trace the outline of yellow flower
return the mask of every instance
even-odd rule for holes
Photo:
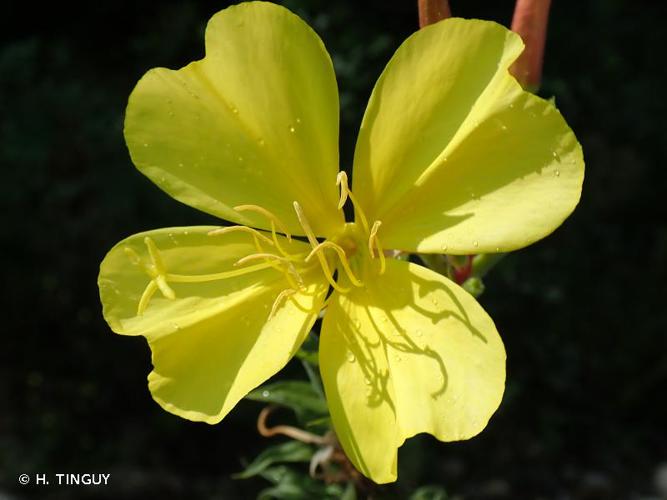
[[[442,441],[466,439],[480,432],[501,401],[505,377],[505,352],[492,320],[472,297],[448,279],[419,265],[389,258],[387,248],[411,252],[463,254],[511,251],[548,235],[571,213],[578,201],[583,177],[583,153],[573,134],[553,104],[523,91],[507,70],[523,48],[520,38],[496,23],[452,18],[416,32],[398,49],[375,86],[363,120],[354,157],[354,189],[350,192],[345,174],[338,171],[338,95],[332,63],[320,39],[302,20],[276,4],[250,2],[226,9],[212,17],[206,30],[206,57],[177,71],[153,68],[138,83],[129,100],[125,124],[125,139],[136,167],[172,197],[195,208],[240,225],[229,227],[192,227],[160,229],[131,236],[114,247],[102,262],[99,283],[105,318],[116,333],[147,337],[154,367],[148,378],[153,398],[168,411],[191,420],[218,423],[242,397],[280,370],[300,347],[327,301],[320,337],[320,367],[333,424],[345,452],[360,471],[378,483],[396,480],[397,450],[407,437],[426,431]],[[356,222],[346,223],[341,208],[348,198],[354,205]]]

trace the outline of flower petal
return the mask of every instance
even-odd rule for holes
[[[270,3],[250,2],[225,9],[211,18],[206,31],[206,57],[177,71],[161,68],[149,70],[138,83],[130,97],[125,120],[125,137],[133,161],[139,170],[174,198],[203,211],[241,224],[270,229],[267,219],[255,213],[233,211],[234,206],[252,204],[261,206],[279,217],[293,234],[304,234],[292,208],[292,201],[298,201],[312,221],[313,228],[318,235],[332,234],[344,220],[337,209],[338,194],[335,182],[338,169],[338,93],[332,63],[319,37],[299,18],[284,8]]]
[[[104,316],[114,332],[129,335],[145,335],[151,348],[154,370],[149,376],[149,388],[155,400],[168,411],[187,419],[215,423],[221,420],[237,401],[282,368],[297,350],[312,326],[322,305],[328,288],[319,271],[301,274],[305,289],[283,300],[272,318],[268,319],[273,304],[280,292],[290,286],[283,273],[271,267],[243,275],[197,283],[170,281],[170,276],[201,276],[205,274],[236,271],[264,262],[260,260],[240,266],[232,266],[238,259],[257,252],[250,235],[237,233],[210,236],[206,234],[214,227],[188,227],[155,230],[134,235],[116,245],[107,255],[101,265],[99,284]],[[167,272],[167,285],[173,289],[175,299],[164,298],[160,290],[156,291],[142,315],[137,314],[138,302],[150,279],[139,261],[150,264],[150,257],[144,240],[147,236],[152,240]],[[287,252],[308,252],[307,244],[293,240],[290,244],[284,237],[280,243]]]
[[[448,19],[421,30],[406,40],[393,57],[375,86],[363,122],[355,153],[354,168],[355,193],[371,219],[383,221],[381,237],[385,247],[413,251],[464,254],[513,250],[529,244],[549,234],[571,213],[579,200],[584,170],[582,151],[573,133],[553,104],[524,91],[507,70],[522,50],[523,44],[518,36],[495,23],[475,20]]]
[[[397,448],[409,437],[426,431],[442,441],[465,440],[482,431],[502,399],[505,377],[505,351],[492,320],[467,292],[441,275],[415,264],[388,259],[385,274],[367,284],[367,289],[356,289],[346,295],[336,294],[325,316],[320,341],[320,365],[327,398],[336,433],[347,455],[359,470],[379,484],[396,480]]]

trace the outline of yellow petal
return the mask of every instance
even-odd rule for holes
[[[251,212],[237,213],[232,208],[239,205],[260,205],[282,219],[293,234],[304,234],[292,208],[292,201],[299,201],[318,235],[331,235],[344,220],[336,209],[338,195],[335,183],[338,170],[338,93],[331,60],[318,36],[299,18],[284,8],[270,3],[250,2],[225,9],[210,19],[206,32],[206,57],[177,71],[161,68],[152,69],[143,76],[130,96],[125,123],[125,138],[133,160],[138,169],[174,198],[193,207],[225,219],[266,229],[271,228],[266,218]]]
[[[229,278],[197,282],[198,277],[238,271],[263,264],[261,259],[239,266],[233,265],[238,259],[257,252],[251,235],[244,233],[230,233],[212,236],[206,235],[214,227],[188,227],[155,230],[131,236],[114,247],[107,255],[101,265],[99,284],[104,316],[113,330],[120,334],[145,336],[151,348],[154,368],[149,377],[149,388],[155,400],[168,411],[188,419],[213,423],[220,421],[239,399],[281,369],[297,350],[312,326],[323,303],[327,288],[319,270],[301,273],[304,289],[284,299],[269,319],[274,300],[291,285],[283,273],[271,267]],[[159,290],[155,291],[143,314],[137,314],[138,303],[151,278],[145,271],[151,260],[145,240],[146,236],[152,241],[166,271],[166,282],[176,297],[170,300]],[[287,252],[309,252],[306,244],[281,238],[281,244]],[[181,282],[188,279],[196,282]]]
[[[522,50],[523,44],[518,36],[495,23],[475,20],[449,19],[419,31],[406,40],[393,57],[375,86],[363,122],[355,153],[354,168],[354,189],[369,218],[383,221],[381,236],[384,246],[412,251],[463,254],[514,250],[529,244],[549,234],[571,213],[579,200],[584,170],[582,151],[574,135],[554,105],[523,90],[507,70]]]
[[[505,378],[505,350],[493,322],[473,297],[448,279],[423,267],[402,261],[388,260],[385,274],[368,283],[366,289],[354,289],[346,295],[336,294],[324,318],[320,344],[320,367],[335,431],[347,455],[361,472],[376,482],[384,483],[396,480],[397,450],[405,439],[424,431],[443,441],[468,439],[483,430],[502,398]]]

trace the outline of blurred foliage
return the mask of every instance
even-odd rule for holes
[[[145,382],[151,359],[144,340],[113,336],[101,318],[96,285],[97,266],[106,251],[122,237],[141,230],[169,225],[211,223],[211,218],[169,199],[132,167],[122,137],[123,110],[129,93],[142,73],[153,66],[179,67],[203,55],[203,29],[208,18],[228,2],[10,2],[0,18],[0,192],[3,320],[0,371],[0,497],[55,499],[84,498],[253,498],[262,491],[265,497],[290,498],[280,487],[308,479],[279,464],[263,470],[263,478],[234,481],[229,478],[271,442],[258,436],[254,425],[261,404],[244,401],[218,426],[195,424],[165,413],[151,399]],[[508,351],[508,384],[504,402],[484,434],[466,443],[442,444],[422,435],[407,442],[400,453],[400,498],[445,498],[439,486],[418,496],[422,484],[444,485],[451,498],[628,498],[655,495],[651,474],[666,456],[667,314],[667,212],[663,203],[667,164],[664,87],[665,6],[661,1],[593,0],[586,2],[553,2],[542,95],[553,97],[583,144],[587,165],[583,198],[575,214],[550,238],[508,257],[487,276],[482,303],[496,321]],[[341,92],[341,165],[350,168],[355,137],[370,89],[392,52],[416,27],[416,1],[287,0],[283,3],[306,19],[322,37],[333,57]],[[18,487],[18,473],[111,472],[111,487],[98,489]],[[451,1],[453,12],[464,17],[479,17],[509,24],[513,2]],[[345,486],[316,484],[313,498],[345,495]],[[298,359],[273,382],[303,377]]]

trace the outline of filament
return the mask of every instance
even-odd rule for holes
[[[158,287],[154,280],[151,280],[144,291],[139,301],[137,312],[138,316],[142,315],[147,307],[150,300],[156,291],[157,291]]]
[[[365,232],[368,234],[369,230],[367,219],[360,204],[353,193],[349,188],[347,175],[345,171],[340,171],[337,176],[336,185],[340,187],[340,198],[338,206],[340,210],[344,205],[348,197],[349,197],[352,202],[355,209],[355,214],[358,215]]]
[[[168,281],[184,283],[197,283],[213,281],[226,279],[243,275],[269,268],[274,266],[274,262],[266,262],[235,270],[209,274],[197,275],[166,274],[166,278]]]
[[[330,248],[336,251],[338,255],[342,265],[346,273],[350,280],[355,286],[360,287],[364,285],[354,274],[349,266],[349,262],[346,256],[345,252],[342,247],[334,243],[329,241],[325,241],[317,245],[306,258],[305,261],[307,262],[317,253],[321,251],[325,248]]]
[[[297,201],[294,201],[293,204],[297,217],[313,249],[315,249],[318,245],[317,240],[308,222],[302,209]],[[341,293],[347,293],[349,289],[344,288],[337,284],[333,278],[333,276],[326,260],[320,252],[315,253],[318,258],[326,279],[333,288]]]

